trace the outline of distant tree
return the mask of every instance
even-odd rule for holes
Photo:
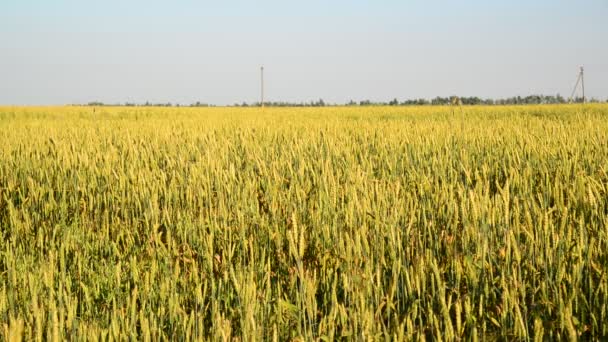
[[[444,105],[448,103],[449,103],[449,101],[448,99],[437,96],[431,100],[431,104],[434,105]]]
[[[574,103],[583,103],[583,97],[575,97],[573,100]]]
[[[475,96],[467,97],[459,97],[455,96],[447,97],[436,97],[430,100],[422,98],[414,99],[407,99],[401,102],[396,99],[386,102],[373,102],[369,100],[362,100],[358,102],[351,100],[344,105],[355,106],[369,106],[388,105],[393,106],[402,105],[406,106],[441,105],[450,105],[459,98],[461,104],[466,105],[511,105],[534,104],[556,104],[569,102],[560,95],[556,95],[538,95],[516,96],[507,98],[489,99],[491,98],[484,99]],[[325,106],[332,106],[337,104],[326,103],[323,99],[313,101],[296,103],[292,102],[265,102],[266,106],[280,107]],[[211,105],[198,102],[190,106],[202,106],[206,107]],[[235,107],[241,106],[245,107],[250,105],[245,102],[241,104],[234,103]],[[577,98],[572,100],[578,102],[582,102],[582,98]],[[170,106],[170,104],[156,104],[156,106]],[[254,103],[253,105],[259,106],[259,103]],[[598,101],[596,98],[591,100]]]
[[[483,104],[484,100],[478,97],[470,97],[466,100],[468,100],[468,104],[473,105],[479,105]]]

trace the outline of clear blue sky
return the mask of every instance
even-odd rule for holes
[[[198,101],[219,104],[257,101],[259,97],[259,66],[266,66],[267,99],[279,101],[307,101],[321,98],[329,102],[345,102],[351,99],[383,100],[456,95],[465,96],[504,97],[537,93],[569,95],[580,65],[585,65],[588,97],[608,98],[608,0],[551,1],[547,0],[483,1],[393,0],[379,1],[343,0],[321,1],[260,0],[256,1],[130,0],[1,0],[0,5],[0,104],[50,104],[83,103],[96,100],[106,102],[167,102],[187,104]]]

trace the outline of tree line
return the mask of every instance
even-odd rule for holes
[[[321,99],[315,101],[301,102],[270,101],[264,102],[264,106],[271,107],[314,107],[337,106],[413,106],[436,105],[451,105],[455,104],[462,105],[528,105],[551,104],[563,104],[571,102],[562,96],[558,94],[556,95],[531,95],[523,97],[519,96],[497,99],[474,97],[460,97],[456,96],[442,97],[439,96],[431,99],[422,98],[402,100],[394,99],[387,102],[366,100],[356,101],[352,100],[346,103],[328,103]],[[165,107],[212,107],[216,105],[204,103],[198,101],[189,105],[184,105],[168,103],[153,103],[147,102],[140,104],[132,103],[128,102],[123,104],[106,104],[102,102],[96,101],[86,104],[89,106],[142,106]],[[232,104],[235,107],[257,107],[262,106],[260,102],[247,103],[246,102]],[[577,97],[571,100],[575,103],[580,103],[584,102],[583,97]],[[591,103],[598,103],[602,101],[592,98],[584,101]]]

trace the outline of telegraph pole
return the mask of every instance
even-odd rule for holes
[[[580,68],[580,75],[582,87],[582,100],[584,104],[586,101],[585,96],[585,92],[584,75],[584,69],[582,65]]]
[[[582,66],[581,65],[578,77],[571,95],[570,97],[570,101],[568,102],[572,103],[573,100],[577,90],[579,83],[581,84],[582,92],[582,102],[585,103],[586,101],[585,95],[584,76],[584,67]]]
[[[264,106],[264,68],[262,65],[261,70],[261,104],[262,109]]]

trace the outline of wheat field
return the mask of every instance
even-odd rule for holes
[[[559,105],[553,106],[243,108],[52,107],[0,107],[0,340],[247,340],[370,340],[597,339],[608,336],[608,105]]]

